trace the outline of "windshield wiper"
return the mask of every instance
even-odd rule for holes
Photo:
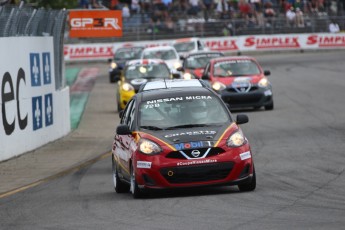
[[[140,128],[150,130],[164,130],[162,128],[154,126],[140,126]]]
[[[199,127],[205,127],[210,125],[204,124],[185,124],[187,125],[182,125],[174,126],[166,128],[165,129],[165,130],[169,130],[182,128],[186,128]]]

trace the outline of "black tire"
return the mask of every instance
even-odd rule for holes
[[[270,104],[265,106],[265,110],[273,110],[274,109],[274,105],[273,100],[271,104],[270,102]]]
[[[120,103],[120,97],[118,93],[117,95],[117,99],[116,97],[117,101],[117,112],[120,112],[122,109]]]
[[[130,191],[132,194],[133,198],[137,199],[138,198],[143,198],[144,196],[145,195],[143,190],[139,188],[137,182],[136,183],[133,167],[131,167],[131,177],[130,181],[131,179]]]
[[[254,191],[256,187],[256,175],[255,168],[253,168],[253,175],[252,179],[249,183],[239,184],[238,187],[241,192],[245,192]]]
[[[130,186],[130,185],[126,183],[121,181],[118,175],[118,173],[116,165],[112,156],[112,174],[113,178],[114,188],[117,194],[118,193],[125,193],[129,192]]]
[[[115,77],[111,75],[109,75],[109,79],[110,83],[115,83],[116,81],[115,82]]]

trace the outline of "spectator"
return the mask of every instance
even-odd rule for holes
[[[301,9],[300,8],[296,8],[296,24],[298,28],[304,28],[305,26],[304,19],[304,15]]]
[[[230,16],[230,12],[228,2],[225,0],[221,0],[217,2],[216,10],[217,14],[220,19],[228,19],[232,18]]]
[[[204,18],[206,22],[207,22],[212,13],[210,12],[212,12],[214,7],[214,3],[213,0],[203,0],[202,4],[203,6],[204,14]]]
[[[264,17],[266,20],[266,26],[269,27],[273,24],[273,20],[276,15],[276,13],[271,2],[266,2],[265,4]]]
[[[338,24],[333,20],[331,20],[331,23],[329,25],[329,32],[332,33],[336,33],[340,32],[340,29]]]
[[[291,7],[290,8],[286,13],[286,15],[287,25],[291,27],[295,27],[296,25],[296,12],[295,14],[294,9],[295,8]]]
[[[136,14],[140,12],[140,5],[138,0],[131,0],[131,14]]]
[[[125,4],[122,9],[122,15],[123,21],[128,21],[130,17],[130,10],[127,4]]]
[[[190,15],[193,16],[197,16],[199,13],[201,9],[200,10],[200,5],[199,0],[189,0],[189,4],[190,6],[187,12],[189,16]]]
[[[89,8],[89,1],[87,0],[79,0],[79,8],[84,8],[85,9]]]

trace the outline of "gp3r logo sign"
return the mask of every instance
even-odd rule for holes
[[[49,126],[53,124],[54,119],[53,114],[53,96],[52,91],[55,90],[52,77],[51,60],[51,54],[48,52],[44,52],[40,53],[29,53],[28,57],[30,70],[30,77],[29,80],[23,68],[19,68],[16,76],[9,73],[11,72],[5,72],[2,79],[0,88],[1,92],[1,107],[2,123],[6,135],[9,136],[16,130],[16,123],[18,122],[20,130],[24,130],[28,127],[28,122],[32,122],[32,127],[33,131],[39,130],[45,126]],[[27,98],[30,98],[30,103],[27,103]],[[29,118],[31,114],[32,119]]]

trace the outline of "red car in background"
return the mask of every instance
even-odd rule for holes
[[[222,57],[211,59],[205,68],[201,79],[208,81],[213,89],[219,93],[224,102],[228,103],[231,108],[239,108],[252,107],[257,110],[263,106],[267,110],[273,110],[274,106],[272,86],[267,77],[270,73],[269,69],[264,71],[256,59],[252,57],[244,56],[228,56],[226,57]]]

